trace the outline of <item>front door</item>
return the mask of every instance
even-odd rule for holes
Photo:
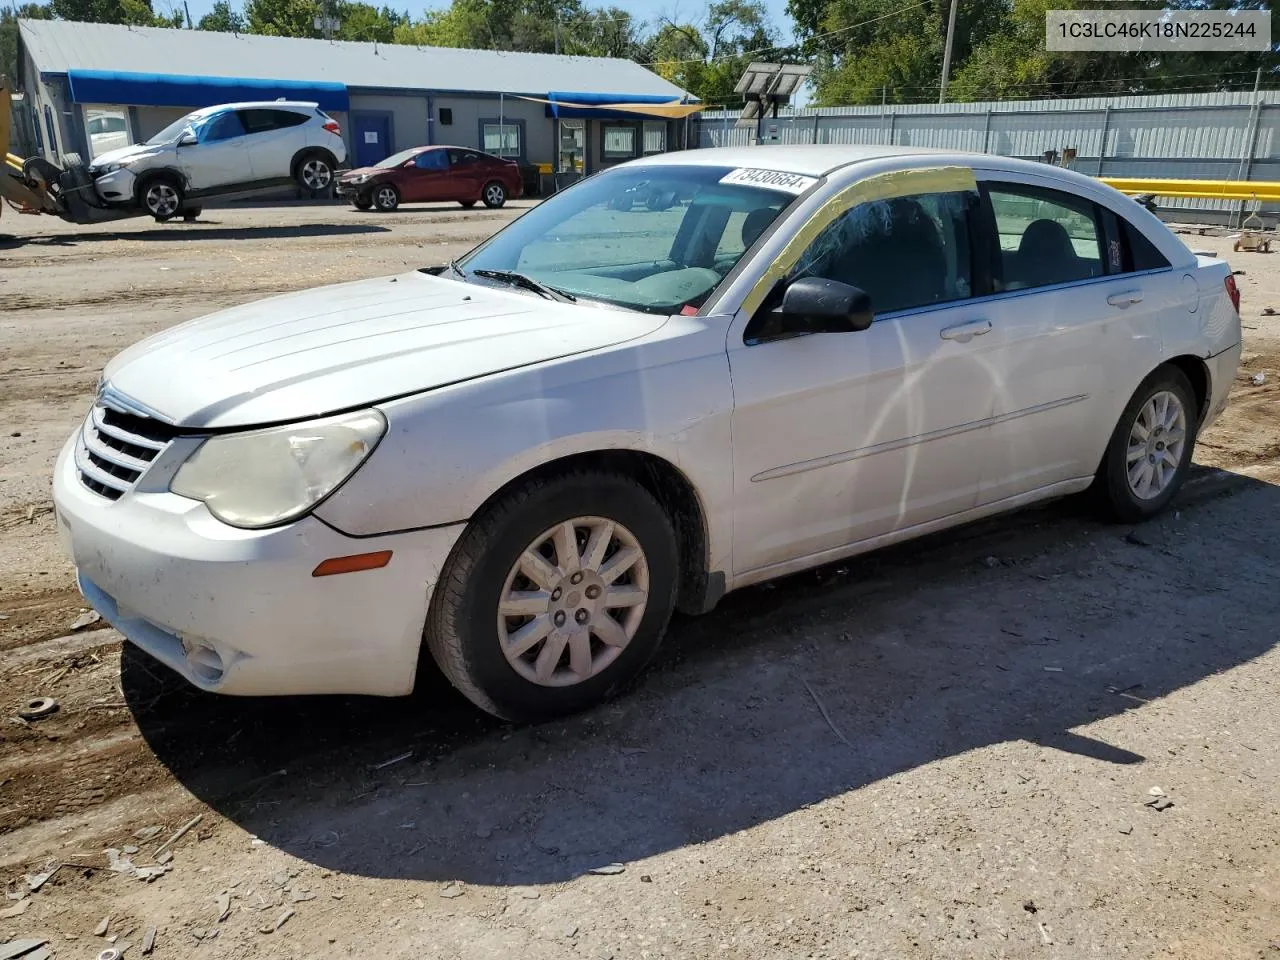
[[[352,112],[351,117],[354,143],[355,167],[368,167],[379,163],[394,152],[391,136],[391,122],[389,117],[375,114]]]
[[[402,186],[402,202],[419,202],[452,199],[449,180],[449,166],[447,152],[444,148],[431,148],[423,151],[406,163],[401,180]]]
[[[180,143],[177,149],[177,162],[187,181],[188,192],[202,191],[227,185],[245,183],[253,179],[248,153],[245,146],[245,130],[237,112],[229,110],[205,118],[196,128],[196,143]]]
[[[742,343],[728,345],[734,393],[733,438],[735,505],[733,574],[740,576],[803,558],[808,558],[973,508],[1000,374],[990,363],[986,334],[991,327],[974,301],[968,225],[977,212],[977,191],[962,190],[876,200],[854,206],[823,230],[787,274],[785,282],[807,275],[849,282],[869,292],[877,319],[867,331],[775,338],[776,318],[767,299],[748,325]]]

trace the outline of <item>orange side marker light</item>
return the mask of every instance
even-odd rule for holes
[[[323,561],[313,570],[313,578],[381,568],[388,564],[392,556],[392,550],[381,551],[350,556],[330,558]]]

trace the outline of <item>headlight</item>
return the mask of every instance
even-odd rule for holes
[[[339,486],[366,460],[386,431],[386,420],[379,411],[368,410],[321,420],[211,438],[205,441],[179,469],[170,484],[171,492],[204,502],[214,516],[232,526],[254,529],[286,523],[305,515]]]
[[[372,177],[368,174],[360,174],[355,176],[351,180],[352,183],[363,183],[367,181]]]
[[[110,163],[94,170],[95,174],[99,176],[115,172],[123,168],[124,164],[120,163]]]

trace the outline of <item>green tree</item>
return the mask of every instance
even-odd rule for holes
[[[698,25],[666,21],[650,41],[646,49],[647,59],[660,75],[708,102],[737,101],[734,87],[749,62],[775,52],[779,41],[763,4],[756,0],[718,0],[708,7],[706,18]]]
[[[321,14],[320,4],[314,0],[247,0],[244,11],[250,33],[291,37],[317,37],[321,35],[314,22]]]
[[[216,0],[211,11],[200,18],[195,28],[206,31],[243,33],[247,31],[247,23],[242,13],[231,6],[229,0]]]
[[[340,26],[336,35],[338,39],[356,41],[388,43],[394,42],[396,30],[401,26],[411,22],[407,12],[402,13],[385,6],[380,8],[364,3],[353,2],[340,4],[337,8],[337,15],[340,22]]]
[[[149,0],[52,0],[48,8],[55,18],[81,22],[125,24],[144,26],[181,27],[184,22],[183,14],[177,10],[166,14],[156,14]]]

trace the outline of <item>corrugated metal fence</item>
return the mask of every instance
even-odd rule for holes
[[[1042,161],[1046,151],[1077,150],[1073,169],[1096,176],[1280,180],[1280,90],[1256,93],[1215,93],[1025,101],[869,106],[787,110],[762,122],[762,142],[790,144],[892,144],[985,152]],[[699,147],[756,143],[756,124],[738,127],[736,112],[707,112],[697,120]],[[1241,202],[1164,198],[1160,205],[1165,217],[1217,223],[1240,216]]]

